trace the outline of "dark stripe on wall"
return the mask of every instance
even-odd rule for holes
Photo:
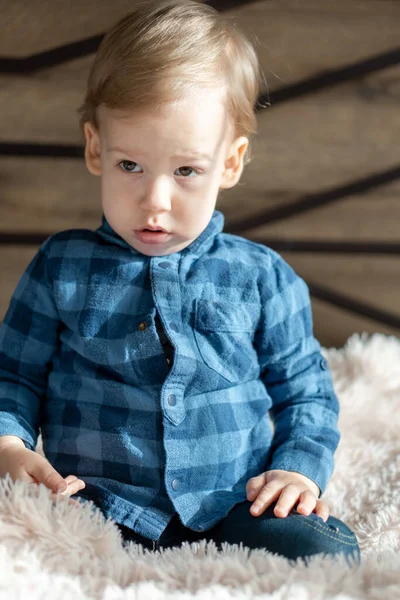
[[[246,4],[254,3],[255,0],[206,0],[205,4],[208,4],[213,7],[217,10],[222,12],[223,11],[231,10],[231,9],[240,7]]]
[[[343,199],[356,194],[364,194],[372,189],[392,182],[400,178],[400,166],[356,181],[349,184],[326,191],[304,196],[298,200],[291,203],[268,210],[262,213],[236,223],[227,223],[225,230],[230,233],[238,234],[250,229],[254,229],[263,225],[297,215]]]
[[[333,254],[337,253],[348,254],[367,254],[400,255],[400,243],[388,243],[371,241],[361,242],[342,241],[340,242],[331,242],[308,240],[286,240],[270,239],[266,238],[261,240],[254,240],[278,251],[295,252],[326,253]]]
[[[0,232],[0,245],[30,245],[37,246],[41,245],[44,241],[52,235],[51,233],[33,232]]]
[[[310,292],[312,296],[328,303],[344,309],[359,316],[364,316],[393,328],[400,329],[400,317],[391,313],[375,308],[365,303],[353,300],[353,299],[333,291],[325,287],[307,281]]]
[[[60,158],[78,158],[80,159],[84,157],[84,150],[83,146],[79,146],[66,144],[31,143],[24,142],[0,142],[0,155],[6,156],[23,157],[37,157]]]
[[[22,58],[12,58],[0,57],[0,73],[11,74],[22,74],[27,75],[39,70],[51,68],[70,61],[81,58],[90,54],[95,53],[104,35],[100,34],[86,39],[71,43],[26,57]]]
[[[354,63],[345,67],[322,72],[313,77],[298,83],[284,87],[271,93],[263,94],[259,97],[256,107],[257,110],[270,104],[272,106],[278,105],[284,102],[342,84],[346,82],[364,77],[373,73],[400,64],[400,48],[398,48],[381,54],[369,59]]]

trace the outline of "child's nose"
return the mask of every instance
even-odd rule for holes
[[[171,191],[168,182],[159,179],[148,184],[142,199],[142,207],[148,210],[171,210]]]

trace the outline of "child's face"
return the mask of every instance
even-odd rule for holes
[[[162,110],[127,114],[103,107],[99,108],[99,132],[89,123],[85,123],[86,149],[85,155],[87,167],[92,174],[101,175],[102,203],[105,216],[112,228],[137,251],[150,256],[163,256],[179,251],[196,239],[207,226],[213,214],[219,189],[233,187],[239,179],[243,168],[243,157],[249,141],[243,136],[233,141],[226,123],[226,112],[218,93],[209,91],[196,97],[195,101],[182,101],[164,106]],[[146,227],[163,228],[167,233],[140,233]],[[204,153],[207,157],[193,156]]]

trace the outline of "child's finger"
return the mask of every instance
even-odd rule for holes
[[[54,492],[59,491],[58,487],[64,491],[67,485],[60,473],[57,472],[52,466],[47,459],[36,453],[32,453],[29,462],[27,461],[26,469],[30,476],[50,489]]]
[[[63,492],[59,494],[65,497],[69,497],[75,494],[80,490],[85,488],[85,482],[81,480],[74,476],[69,476],[64,480],[67,481],[67,489]]]
[[[77,480],[79,478],[75,475],[67,475],[69,476],[65,477],[65,481],[69,484]]]
[[[277,487],[276,483],[271,483],[264,486],[256,498],[254,502],[250,508],[250,512],[255,516],[262,514],[279,496],[282,490],[282,486]]]
[[[317,500],[314,493],[309,490],[304,490],[300,495],[299,503],[296,510],[300,513],[304,515],[308,515],[313,512],[316,506]]]
[[[321,500],[317,500],[316,505],[314,512],[319,516],[326,522],[329,517],[330,510],[328,505],[323,501]]]
[[[274,508],[274,512],[275,516],[280,517],[286,517],[291,510],[298,501],[301,491],[296,484],[289,484],[284,487],[276,504]]]
[[[66,481],[68,486],[66,491],[62,492],[62,495],[72,495],[78,491],[85,488],[86,486],[85,482],[77,477],[76,475],[70,475],[65,478],[65,482]]]
[[[265,472],[248,480],[246,487],[246,491],[247,499],[250,501],[254,500],[258,495],[267,482],[266,479],[266,474]]]

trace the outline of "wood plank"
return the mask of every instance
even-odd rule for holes
[[[262,243],[265,239],[296,240],[345,241],[370,241],[399,242],[400,208],[400,182],[383,187],[373,193],[347,198],[329,205],[273,223],[264,225],[246,233],[246,237]]]
[[[0,179],[3,183],[2,188],[2,215],[0,225],[0,231],[47,231],[51,233],[70,228],[94,228],[100,225],[102,211],[101,207],[100,178],[92,175],[87,171],[84,161],[76,160],[6,158],[0,162]]]
[[[349,337],[355,334],[367,333],[369,335],[376,333],[381,333],[385,335],[391,335],[398,337],[399,331],[379,324],[374,321],[363,317],[358,316],[333,306],[325,302],[313,298],[312,303],[314,326],[314,335],[324,347],[335,347],[340,348],[345,344]]]
[[[268,83],[268,88],[272,90],[301,81],[323,71],[343,67],[351,63],[368,59],[375,55],[386,52],[398,46],[398,26],[400,18],[400,4],[389,0],[336,0],[332,2],[324,2],[320,0],[272,0],[253,4],[233,12],[239,16],[238,22],[245,32],[256,37],[259,43],[256,47],[260,58],[260,62]]]
[[[132,9],[135,0],[118,0],[111,3],[106,1],[92,0],[69,0],[68,3],[62,2],[55,3],[50,0],[42,0],[32,3],[21,0],[15,0],[11,3],[7,0],[1,0],[0,4],[3,24],[0,42],[0,56],[24,57],[87,38],[104,32],[116,21]]]
[[[320,93],[297,102],[278,107],[268,114],[268,110],[259,117],[259,129],[254,147],[253,160],[245,169],[241,180],[236,187],[221,194],[221,207],[229,207],[238,222],[263,210],[291,202],[304,194],[336,188],[398,166],[397,140],[400,132],[400,114],[396,105],[397,99],[385,98],[383,76],[370,78],[370,87],[376,86],[376,99],[368,102],[364,97],[365,93],[359,84],[346,84],[335,90]],[[399,195],[399,184],[390,184],[368,192],[368,199],[396,199]],[[399,68],[384,76],[400,80]]]
[[[284,252],[281,254],[295,270],[300,275],[305,279],[327,287],[358,301],[367,303],[380,309],[394,313],[400,317],[399,300],[399,287],[400,257],[392,256],[336,255]]]

